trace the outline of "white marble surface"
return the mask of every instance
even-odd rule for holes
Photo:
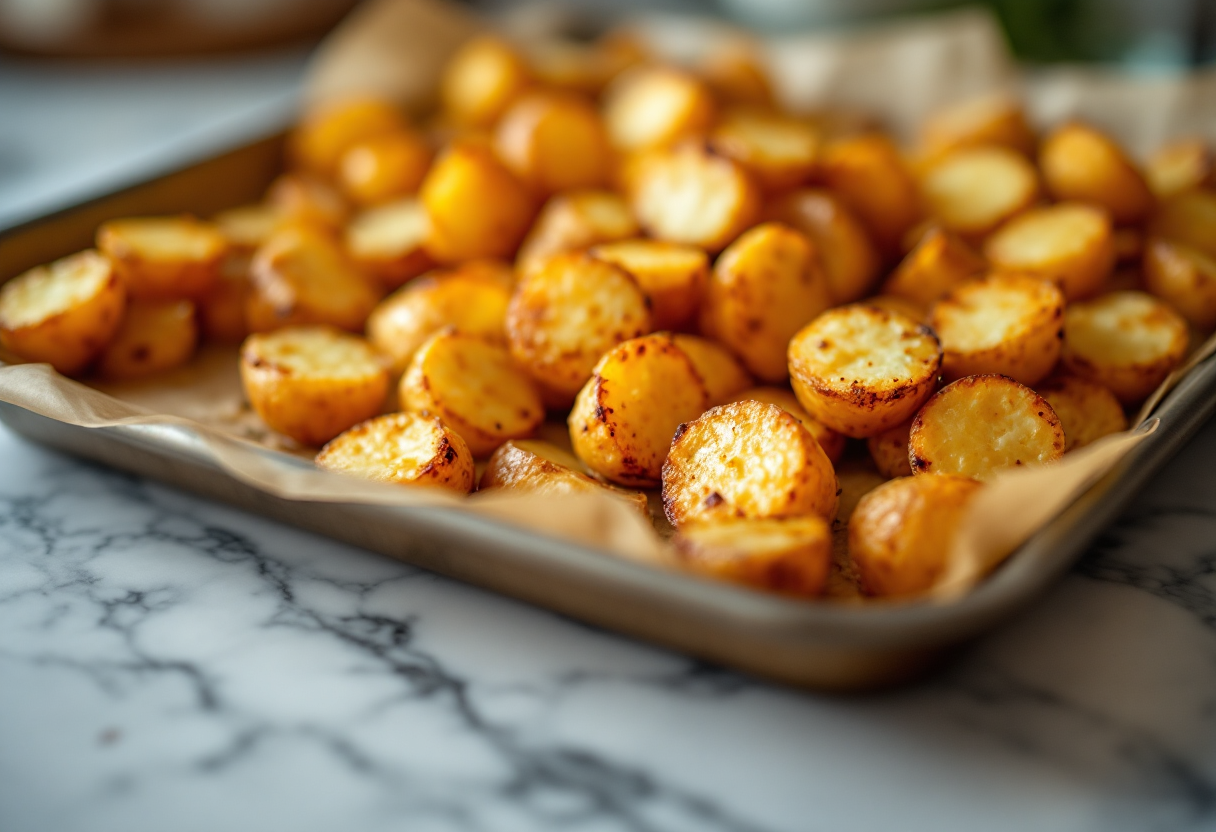
[[[40,449],[0,429],[0,830],[7,832],[429,830],[1163,830],[1216,828],[1216,423],[1212,423],[1148,489],[1078,568],[1034,608],[920,686],[873,697],[837,698],[777,688],[628,640],[369,554]],[[39,77],[36,97],[0,64],[0,142],[32,166],[0,182],[0,211],[61,195],[99,175],[80,161],[88,137],[61,102],[77,92]],[[218,90],[235,76],[195,68],[189,83],[212,108],[178,108],[173,119],[123,127],[131,160],[151,148],[178,153],[168,134],[201,136],[226,109]],[[170,105],[141,88],[135,100],[113,84],[109,111],[131,120]],[[260,105],[273,108],[289,95],[299,58],[283,57]],[[41,127],[23,134],[9,117],[15,100]],[[47,123],[67,125],[52,141]]]

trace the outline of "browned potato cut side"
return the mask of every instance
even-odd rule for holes
[[[715,107],[712,96],[703,82],[691,75],[673,68],[649,66],[632,70],[616,80],[605,93],[604,114],[609,135],[614,145],[622,151],[634,151],[669,146],[683,139],[704,135],[713,123]]]
[[[440,99],[445,110],[457,123],[470,127],[491,127],[532,82],[526,61],[512,46],[500,38],[487,35],[473,38],[465,43],[449,61],[444,71],[440,87]]]
[[[1060,421],[1046,400],[1029,388],[1003,376],[982,375],[967,377],[946,386],[926,402],[914,419],[910,432],[910,463],[914,474],[955,474],[988,481],[998,471],[1012,467],[1053,462],[1064,453],[1065,439]]]
[[[308,112],[289,138],[289,153],[296,163],[319,174],[329,176],[335,173],[344,153],[355,144],[386,134],[399,133],[408,129],[403,113],[392,103],[374,98],[360,97],[332,103]]]
[[[414,485],[446,488],[464,494],[472,489],[475,478],[475,462],[464,440],[437,418],[402,412],[375,417],[353,427],[334,438],[321,449],[314,461],[321,468],[399,485]]]
[[[1130,224],[1142,221],[1152,209],[1153,197],[1142,175],[1112,139],[1087,125],[1072,123],[1058,128],[1045,138],[1039,154],[1039,162],[1047,188],[1056,199],[1091,203],[1106,209],[1117,224]]]
[[[815,516],[781,519],[736,519],[684,526],[674,539],[678,560],[692,572],[719,580],[799,598],[814,598],[823,592],[831,562],[831,530],[825,519]]]
[[[578,251],[597,244],[635,237],[639,232],[639,227],[628,204],[622,196],[609,191],[585,190],[558,194],[547,201],[520,247],[517,259],[519,270],[526,273],[541,267],[548,258],[561,253]]]
[[[902,315],[912,320],[920,322],[925,321],[929,315],[926,308],[907,298],[891,294],[878,294],[865,299],[866,304],[895,313]]]
[[[1065,434],[1065,452],[1085,446],[1104,436],[1126,430],[1128,426],[1128,420],[1117,398],[1107,388],[1086,379],[1066,375],[1051,379],[1037,387],[1037,392],[1049,402],[1059,418]]]
[[[215,282],[228,248],[227,237],[214,225],[186,216],[119,219],[103,223],[97,231],[97,248],[112,261],[115,270],[133,297],[151,300],[195,299],[205,294]]]
[[[946,568],[948,555],[968,505],[981,486],[976,480],[961,476],[940,475],[928,477],[901,477],[884,484],[863,496],[849,522],[849,552],[859,571],[864,590],[870,595],[888,597],[915,595],[929,590]]]
[[[328,180],[309,173],[291,172],[279,176],[269,187],[266,194],[267,203],[280,217],[280,226],[301,225],[332,233],[344,225],[349,216],[351,207],[343,196]]]
[[[837,507],[837,482],[831,463],[817,442],[796,418],[775,405],[746,401],[715,407],[678,430],[663,468],[662,495],[666,516],[674,525],[731,518],[780,518],[810,515],[833,518]]]
[[[955,235],[940,228],[934,227],[924,233],[917,244],[904,258],[882,287],[884,292],[907,299],[926,308],[965,280],[980,275],[986,268],[986,261],[965,242]]]
[[[839,461],[845,450],[846,437],[823,424],[809,415],[791,391],[777,387],[754,387],[742,392],[730,399],[731,402],[746,401],[755,401],[778,406],[798,419],[817,441],[833,465]]]
[[[792,384],[799,401],[813,417],[846,436],[861,437],[873,436],[910,418],[934,390],[942,360],[941,347],[933,332],[909,318],[874,306],[858,304],[826,311],[796,334],[788,346],[789,365]]]
[[[887,137],[875,132],[841,140],[829,145],[825,152],[822,168],[825,182],[864,222],[875,240],[887,255],[895,254],[906,231],[917,222],[922,213],[917,186],[893,142]]]
[[[338,170],[338,181],[347,197],[359,204],[367,206],[393,201],[416,193],[432,161],[433,152],[429,144],[421,134],[413,131],[401,131],[371,138],[353,145],[342,155]]]
[[[1216,327],[1216,260],[1200,251],[1185,245],[1164,240],[1151,240],[1147,247],[1144,260],[1144,286],[1153,294],[1165,300],[1198,328],[1205,330]]]
[[[921,178],[921,187],[928,210],[949,230],[965,235],[981,235],[989,232],[1002,222],[1031,205],[1038,196],[1039,189],[1037,172],[1032,164],[1020,152],[1002,147],[973,147],[954,151],[931,165]]]
[[[710,133],[709,142],[714,151],[737,161],[752,175],[761,187],[769,191],[778,191],[799,186],[810,178],[816,169],[821,143],[818,131],[808,123],[776,113],[752,109],[735,109],[727,112]]]
[[[863,224],[834,194],[824,189],[807,188],[792,192],[766,206],[765,218],[787,224],[807,236],[815,245],[830,285],[834,303],[849,303],[862,298],[872,287],[880,266],[879,256]]]
[[[1036,138],[1027,121],[1021,103],[1003,92],[964,100],[938,110],[925,120],[921,127],[920,143],[928,154],[940,154],[964,147],[991,145],[1008,147],[1027,155],[1034,151]]]
[[[877,469],[884,477],[891,478],[910,476],[912,472],[909,460],[909,436],[912,422],[910,420],[894,427],[868,438],[867,446],[872,459]]]
[[[618,265],[632,275],[651,302],[655,329],[677,330],[690,328],[696,319],[709,276],[709,258],[703,250],[697,247],[644,239],[632,239],[598,245],[588,250],[592,257]]]
[[[570,494],[593,493],[606,494],[625,501],[649,519],[648,501],[645,494],[608,485],[586,475],[579,460],[553,444],[537,440],[512,440],[501,445],[490,458],[479,483],[479,492],[503,489],[524,491],[545,494]]]
[[[605,126],[595,108],[578,96],[550,93],[539,93],[526,96],[515,103],[496,126],[495,147],[499,156],[518,178],[542,196],[572,189],[600,187],[608,184],[613,158]]]
[[[212,223],[226,239],[232,252],[244,254],[250,254],[280,228],[283,218],[278,211],[268,204],[251,204],[230,209],[215,215],[212,219]]]
[[[1184,192],[1164,202],[1152,218],[1149,229],[1152,235],[1195,248],[1212,258],[1216,258],[1216,191],[1204,188]]]
[[[346,251],[355,264],[388,288],[395,288],[430,269],[435,264],[424,247],[430,232],[429,218],[418,199],[408,197],[401,200],[371,208],[356,216],[347,227],[345,237]]]
[[[1012,219],[991,235],[985,243],[984,253],[994,268],[1033,273],[1059,283],[1067,299],[1071,300],[1089,297],[1099,292],[1110,276],[1115,260],[1112,229],[1109,217],[1102,209],[1079,203],[1061,203],[1047,207],[1029,210]]]
[[[166,302],[134,301],[128,305],[119,328],[97,359],[97,371],[103,377],[114,380],[130,380],[169,370],[187,363],[196,351],[198,335],[195,306],[192,302],[183,300]]]
[[[1211,148],[1205,140],[1198,138],[1184,138],[1164,144],[1149,158],[1145,170],[1146,179],[1150,189],[1158,199],[1166,199],[1198,187],[1210,187],[1216,183],[1216,169]]]
[[[26,360],[49,363],[59,372],[70,375],[82,372],[118,331],[126,302],[126,289],[115,273],[109,260],[91,249],[30,270],[6,282],[0,289],[0,344]]]
[[[754,379],[730,351],[714,341],[693,335],[675,334],[672,340],[689,358],[706,387],[711,406],[730,402],[737,393],[754,385]]]

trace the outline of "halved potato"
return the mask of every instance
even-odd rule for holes
[[[691,571],[708,577],[757,589],[800,598],[816,597],[823,592],[832,558],[832,538],[829,523],[817,515],[782,519],[735,519],[685,525],[673,539],[679,562]]]
[[[864,590],[870,595],[892,597],[915,595],[929,590],[945,569],[954,538],[970,502],[981,486],[976,480],[963,476],[940,475],[928,477],[902,477],[883,484],[862,497],[849,522],[849,553],[859,572]]]
[[[652,331],[649,303],[633,278],[619,267],[581,253],[554,255],[538,270],[522,276],[509,305],[506,322],[509,346],[515,359],[540,384],[547,404],[552,407],[568,406],[590,377],[600,356],[618,344]]]
[[[727,105],[750,107],[763,110],[773,109],[774,97],[771,80],[760,54],[748,43],[732,43],[708,51],[698,62],[697,72],[709,87],[717,101]]]
[[[754,379],[732,353],[717,342],[698,336],[678,333],[673,336],[673,341],[689,358],[706,387],[711,406],[730,402],[736,394],[753,386]]]
[[[799,331],[789,343],[788,356],[792,385],[799,401],[813,417],[846,436],[869,437],[909,419],[935,390],[943,352],[936,336],[924,326],[900,314],[865,304],[857,304],[828,310]]]
[[[273,206],[263,203],[240,206],[220,212],[212,218],[212,223],[228,241],[230,252],[250,254],[280,228],[284,218]]]
[[[1157,150],[1148,160],[1145,171],[1146,179],[1150,189],[1158,199],[1166,199],[1197,187],[1210,187],[1216,183],[1216,169],[1211,148],[1206,141],[1200,138],[1185,138],[1168,143]]]
[[[784,223],[804,234],[814,243],[830,285],[834,303],[849,303],[864,297],[873,285],[881,263],[873,242],[859,219],[829,190],[816,188],[798,189],[767,204],[764,211],[766,219]]]
[[[732,518],[779,518],[815,515],[829,520],[834,517],[838,499],[836,477],[830,461],[811,433],[793,416],[775,405],[745,400],[713,408],[677,431],[662,472],[662,498],[666,516],[675,525]]]
[[[751,173],[760,186],[769,191],[777,191],[798,186],[810,178],[817,166],[821,143],[819,132],[807,122],[777,113],[754,109],[734,109],[724,114],[710,134],[709,143],[715,152],[735,160]]]
[[[1065,434],[1065,452],[1085,446],[1104,436],[1128,429],[1128,420],[1118,400],[1111,391],[1096,382],[1070,375],[1061,375],[1053,378],[1037,386],[1036,391],[1048,401],[1059,418]]]
[[[1133,291],[1122,291],[1111,293],[1087,302],[1070,305],[1065,314],[1065,341],[1062,356],[1063,365],[1073,374],[1090,379],[1110,389],[1123,404],[1135,404],[1147,397],[1185,357],[1189,343],[1189,333],[1185,320],[1166,303],[1147,294]]]
[[[677,347],[669,334],[657,334],[631,339],[606,352],[595,366],[593,375],[579,393],[567,420],[574,452],[591,470],[613,482],[633,487],[651,487],[660,484],[663,464],[678,426],[697,417],[709,407],[707,389],[686,354]]]
[[[965,242],[954,234],[935,226],[924,232],[917,244],[904,258],[883,285],[883,292],[907,299],[923,307],[927,307],[964,281],[982,274],[986,268],[986,261]]]
[[[0,344],[26,360],[49,363],[60,373],[70,375],[82,372],[118,331],[126,302],[126,288],[114,272],[110,261],[93,250],[87,250],[30,270],[6,282],[0,289]]]
[[[687,138],[703,136],[711,127],[715,112],[714,99],[705,84],[694,76],[677,69],[659,66],[645,66],[631,70],[615,80],[605,93],[604,114],[610,139],[619,150],[628,151],[665,147]]]
[[[747,401],[755,401],[778,406],[798,419],[817,441],[833,465],[839,461],[845,450],[846,437],[823,424],[809,415],[791,391],[778,387],[753,387],[738,394],[732,398],[730,402]]]
[[[498,123],[495,135],[495,148],[499,157],[519,179],[543,196],[572,189],[601,187],[608,184],[613,162],[612,151],[604,124],[595,108],[580,96],[548,92],[529,94],[515,102]]]
[[[280,226],[293,225],[313,226],[317,230],[335,231],[345,224],[350,214],[350,204],[330,181],[308,173],[293,172],[281,175],[273,181],[266,192],[266,202],[280,216]]]
[[[914,474],[955,474],[988,481],[998,471],[1012,467],[1053,462],[1064,453],[1065,437],[1059,418],[1043,397],[1012,379],[997,375],[979,375],[960,379],[941,389],[920,409],[912,423],[909,440],[910,465]]]
[[[929,116],[921,126],[920,143],[925,152],[931,155],[942,154],[962,147],[987,146],[994,145],[1008,147],[1027,155],[1034,153],[1035,136],[1028,123],[1021,103],[1004,92],[967,99],[940,109]]]
[[[789,341],[803,325],[832,304],[826,276],[817,258],[814,246],[805,236],[785,225],[770,222],[759,225],[742,234],[718,259],[710,278],[701,315],[701,331],[730,348],[753,374],[767,382],[782,382],[790,375],[786,357]]]
[[[1153,197],[1141,173],[1111,138],[1087,125],[1072,123],[1059,127],[1045,138],[1039,153],[1039,162],[1047,188],[1056,199],[1091,203],[1106,209],[1117,224],[1131,224],[1145,220],[1153,205]]]
[[[645,494],[615,487],[594,479],[584,473],[580,461],[556,445],[538,440],[513,440],[502,443],[490,458],[479,483],[478,492],[500,489],[518,490],[546,494],[565,494],[594,493],[607,494],[624,501],[649,519],[648,501]]]
[[[915,321],[924,322],[928,316],[928,310],[916,302],[902,296],[891,294],[878,294],[865,299],[865,303],[872,306],[905,316]]]
[[[467,127],[484,128],[491,127],[510,106],[532,83],[531,73],[526,62],[513,46],[502,39],[491,35],[483,35],[468,40],[448,62],[441,81],[440,96],[445,111],[458,123]]]
[[[201,334],[207,341],[232,344],[240,343],[249,333],[246,317],[246,309],[252,288],[249,276],[249,271],[252,255],[246,251],[235,251],[230,253],[221,269],[220,278],[210,291],[196,303]]]
[[[97,232],[97,248],[113,262],[114,271],[126,285],[129,292],[135,298],[153,300],[193,299],[204,295],[215,283],[228,248],[227,238],[213,225],[188,216],[117,219],[102,223]]]
[[[547,201],[520,247],[517,262],[521,272],[530,272],[540,267],[550,256],[566,252],[579,251],[595,244],[630,238],[639,234],[639,227],[626,200],[615,192],[598,190],[582,190],[556,195]]]
[[[1080,203],[1063,202],[1051,206],[1029,210],[1010,220],[988,238],[984,247],[984,254],[993,266],[1000,269],[1033,273],[1059,283],[1067,300],[1089,297],[1100,291],[1113,270],[1115,255],[1110,217],[1103,209]]]
[[[637,55],[631,56],[599,43],[587,43],[571,39],[548,38],[526,44],[526,57],[532,73],[542,88],[598,96],[612,79],[640,59]]]
[[[912,472],[909,460],[909,438],[912,421],[909,420],[868,438],[867,445],[871,457],[877,469],[884,477],[891,478],[910,476]]]
[[[340,434],[325,445],[314,460],[322,468],[394,484],[442,487],[464,494],[472,489],[475,479],[474,459],[463,439],[437,418],[402,411],[375,417],[359,424]]]
[[[337,173],[338,181],[347,197],[361,205],[374,205],[395,200],[416,193],[431,164],[433,152],[429,144],[421,134],[411,130],[396,132],[367,139],[353,145],[342,155]]]
[[[823,176],[827,184],[864,222],[874,239],[888,256],[898,253],[902,235],[921,218],[922,211],[917,185],[893,141],[883,134],[869,133],[839,140],[827,146],[822,163]]]
[[[1004,147],[994,146],[965,147],[951,152],[929,166],[921,176],[921,189],[929,212],[939,220],[946,229],[964,235],[980,235],[988,233],[998,225],[1031,205],[1039,194],[1038,176],[1034,167],[1021,152]]]
[[[308,112],[289,138],[289,151],[294,161],[303,167],[325,176],[332,176],[336,171],[343,155],[349,148],[363,141],[382,135],[401,132],[407,129],[407,123],[401,110],[390,102],[376,98],[360,97],[332,103]]]
[[[1145,286],[1153,294],[1167,301],[1189,321],[1197,327],[1204,330],[1216,327],[1216,260],[1201,251],[1183,244],[1160,239],[1154,239],[1149,242],[1145,253],[1143,269]]]
[[[432,268],[434,262],[425,247],[430,234],[429,217],[419,200],[413,197],[405,198],[371,208],[355,216],[345,230],[345,246],[347,254],[358,267],[375,278],[387,288],[396,288]]]
[[[654,328],[664,330],[688,329],[696,320],[709,276],[709,259],[705,252],[698,247],[645,239],[631,239],[597,245],[588,250],[591,256],[620,266],[632,275],[651,302]]]
[[[1064,296],[1053,282],[1038,277],[997,273],[978,280],[963,283],[937,302],[930,315],[929,324],[939,337],[944,353],[942,372],[947,380],[982,374],[1001,374],[1027,385],[1034,385],[1051,371],[1059,359],[1063,336]]]
[[[115,380],[130,380],[169,370],[187,363],[194,354],[199,339],[194,302],[184,300],[161,302],[135,300],[128,305],[119,328],[97,359],[96,369],[101,376]]]
[[[241,347],[240,373],[246,396],[254,410],[269,427],[305,445],[320,445],[352,426],[379,413],[384,405],[389,385],[388,373],[382,359],[365,339],[326,326],[284,328],[272,333],[251,335]]]
[[[1163,202],[1153,217],[1148,230],[1154,236],[1185,244],[1201,251],[1209,257],[1216,258],[1216,190],[1201,188],[1181,193]]]

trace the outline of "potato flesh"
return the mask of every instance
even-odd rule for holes
[[[337,379],[365,378],[382,374],[383,366],[374,350],[363,339],[326,327],[300,327],[252,337],[243,348],[243,353],[251,363],[271,365],[286,375],[299,377],[318,376]]]
[[[1206,330],[1216,327],[1216,260],[1198,250],[1185,245],[1162,240],[1151,240],[1147,247],[1144,260],[1144,286],[1155,295],[1167,301],[1184,317],[1198,328]]]
[[[1081,124],[1067,124],[1056,130],[1044,140],[1039,156],[1040,165],[1047,188],[1057,200],[1073,200],[1095,204],[1107,210],[1116,223],[1124,224],[1140,222],[1152,208],[1153,198],[1143,177],[1111,139],[1095,130]]]
[[[681,563],[691,571],[712,578],[794,597],[811,598],[822,594],[831,562],[831,531],[827,522],[817,516],[785,519],[744,519],[685,525],[675,539],[676,551]]]
[[[217,214],[212,220],[214,224],[225,237],[232,248],[242,251],[251,252],[267,240],[281,225],[283,218],[273,207],[265,204],[253,204],[230,209]]]
[[[330,441],[317,455],[316,464],[323,468],[400,485],[424,485],[446,488],[466,494],[473,486],[475,469],[472,455],[461,437],[444,426],[440,419],[404,412],[376,417],[347,430]]]
[[[432,262],[424,247],[430,229],[429,218],[418,199],[407,198],[370,209],[356,216],[347,227],[345,243],[347,251],[352,258],[389,285],[396,286],[426,271]]]
[[[789,194],[766,207],[766,218],[787,224],[804,234],[814,243],[829,281],[833,302],[848,303],[861,299],[871,287],[878,273],[880,262],[872,240],[861,223],[839,198],[826,189],[804,188]]]
[[[633,239],[593,246],[589,252],[595,258],[616,264],[632,275],[651,303],[655,328],[667,330],[682,329],[691,326],[697,316],[709,274],[709,261],[705,252],[697,247],[644,239]]]
[[[497,37],[482,36],[468,40],[449,61],[439,88],[444,109],[459,123],[472,127],[490,127],[525,89],[530,80],[526,64],[510,45]]]
[[[276,213],[280,215],[284,226],[293,224],[317,227],[328,230],[335,230],[345,224],[351,209],[343,196],[329,181],[310,173],[285,173],[278,177],[267,190],[266,199]]]
[[[889,138],[876,134],[867,134],[841,140],[827,147],[823,163],[823,172],[826,183],[864,222],[877,243],[890,255],[897,250],[902,236],[920,217],[921,211],[918,190],[895,145]]]
[[[706,387],[711,406],[730,402],[737,393],[754,385],[754,379],[730,351],[712,340],[693,335],[675,334],[672,340],[689,358]]]
[[[1125,430],[1128,426],[1128,420],[1117,398],[1106,388],[1094,382],[1074,376],[1061,376],[1037,387],[1037,392],[1049,402],[1060,420],[1065,436],[1065,453],[1085,446],[1107,435]]]
[[[1031,272],[1058,282],[1069,300],[1087,297],[1099,291],[1111,273],[1115,256],[1110,221],[1102,210],[1078,203],[1060,203],[1049,207],[1029,210],[1011,220],[989,237],[985,244],[985,254],[993,266],[1007,270]]]
[[[612,152],[603,122],[595,109],[579,97],[548,93],[526,97],[514,104],[499,123],[495,134],[495,146],[500,157],[518,177],[543,195],[573,189],[599,187],[607,184],[612,160]]]
[[[97,370],[103,377],[116,380],[129,380],[169,370],[184,364],[193,356],[197,344],[198,334],[194,304],[189,301],[173,301],[165,302],[137,301],[129,304],[117,331],[98,357]]]
[[[626,151],[642,150],[666,146],[685,138],[696,136],[707,131],[713,118],[713,100],[704,84],[695,78],[680,71],[659,67],[648,67],[636,70],[618,80],[608,93],[604,108],[605,119],[611,140],[618,149]]]
[[[648,502],[644,494],[614,487],[598,481],[583,473],[580,461],[551,443],[537,440],[511,440],[500,446],[490,458],[479,484],[478,491],[487,491],[499,488],[545,494],[582,494],[587,493],[606,494],[624,501],[649,519]]]
[[[5,283],[0,290],[0,325],[7,329],[16,329],[35,326],[88,302],[103,292],[112,278],[112,270],[108,261],[91,250],[63,258],[45,266],[35,268]]]
[[[744,401],[753,401],[776,405],[796,418],[814,437],[834,466],[845,451],[846,437],[823,424],[809,415],[791,391],[777,387],[754,387],[740,393],[729,400],[733,402]]]
[[[884,292],[905,298],[923,306],[928,306],[966,280],[982,273],[986,267],[985,261],[966,243],[955,235],[935,226],[925,233],[912,251],[908,253],[888,279],[883,288]]]
[[[1168,143],[1160,148],[1150,157],[1145,170],[1146,179],[1151,191],[1159,199],[1165,199],[1198,187],[1213,184],[1213,151],[1203,139],[1187,138]]]
[[[1163,203],[1154,216],[1149,226],[1150,234],[1192,247],[1216,259],[1216,191],[1206,188],[1199,188],[1179,194]]]
[[[938,217],[947,229],[963,234],[984,234],[1032,203],[1038,192],[1038,178],[1034,167],[1019,152],[999,147],[979,147],[956,151],[933,165],[923,178],[921,186],[931,213]]]
[[[520,248],[517,260],[521,272],[529,272],[541,267],[548,258],[558,254],[580,250],[597,244],[625,239],[638,235],[639,227],[627,202],[619,195],[610,191],[582,190],[558,195],[547,201]]]
[[[133,296],[154,300],[194,299],[204,294],[215,283],[221,261],[228,249],[227,239],[215,226],[187,217],[149,217],[107,221],[98,228],[97,247],[113,261],[115,270],[126,283]]]
[[[1006,146],[1028,155],[1034,151],[1035,137],[1027,122],[1020,102],[1007,95],[998,93],[965,100],[942,109],[932,115],[922,124],[921,143],[928,152],[939,153],[963,147],[990,145]]]
[[[769,190],[778,190],[802,184],[814,172],[819,155],[820,139],[818,132],[807,123],[769,112],[749,110],[738,110],[726,114],[710,135],[710,143],[716,152],[734,159],[752,174],[761,186]]]

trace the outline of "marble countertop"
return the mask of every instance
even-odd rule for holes
[[[1216,427],[1214,421],[1160,474],[1080,565],[1034,608],[919,685],[888,694],[843,698],[779,688],[630,640],[373,555],[41,449],[0,428],[0,830],[7,832],[243,830],[664,830],[1171,830],[1216,828]],[[0,60],[0,218],[28,213],[212,140],[291,99],[302,56],[279,55],[242,66],[177,65],[167,70],[52,68]],[[109,119],[91,136],[88,115]]]

